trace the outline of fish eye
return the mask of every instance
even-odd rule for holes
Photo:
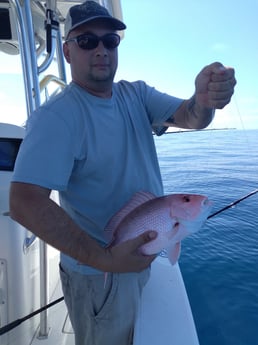
[[[175,228],[179,226],[181,224],[178,222],[176,222],[173,227]]]
[[[185,195],[184,197],[183,195],[183,201],[186,202],[190,202],[190,197]]]

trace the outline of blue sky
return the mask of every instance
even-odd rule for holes
[[[218,60],[227,66],[235,67],[238,84],[235,93],[230,104],[222,110],[217,112],[211,127],[216,128],[232,127],[241,129],[258,128],[258,0],[247,0],[243,1],[229,0],[218,0],[214,1],[200,0],[121,0],[124,21],[127,25],[124,38],[119,47],[119,66],[116,79],[136,80],[141,79],[160,90],[182,98],[188,98],[194,93],[194,79],[201,69],[206,65]],[[15,100],[13,94],[7,93],[8,87],[13,91],[12,79],[17,71],[17,58],[0,53],[0,72],[9,72],[0,76],[0,122],[8,114],[19,119],[19,124],[24,116],[21,111],[21,106],[24,102],[22,93],[18,92],[23,88],[21,78],[15,82]],[[12,78],[8,73],[12,72]]]
[[[124,21],[127,25],[124,38],[119,48],[119,67],[116,79],[136,80],[141,79],[160,90],[184,98],[190,97],[194,91],[194,79],[201,69],[207,64],[217,61],[235,68],[238,83],[230,105],[221,111],[217,111],[217,115],[212,125],[213,128],[222,127],[234,127],[242,129],[258,128],[258,0],[251,0],[239,1],[233,0],[218,0],[214,1],[200,0],[161,0],[157,1],[151,0],[121,0]]]

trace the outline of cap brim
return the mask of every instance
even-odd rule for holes
[[[95,21],[100,21],[105,22],[110,24],[110,27],[112,27],[112,29],[119,31],[124,30],[126,29],[126,25],[121,21],[115,18],[107,16],[95,16],[97,17],[92,17],[88,19],[83,20],[70,28],[69,32],[66,33],[66,39],[70,32],[82,25]]]

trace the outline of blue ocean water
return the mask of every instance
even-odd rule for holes
[[[258,193],[208,220],[199,232],[185,239],[182,244],[182,252],[179,262],[192,309],[200,342],[200,345],[258,345]],[[182,132],[164,135],[155,139],[166,194],[178,192],[198,193],[206,195],[213,201],[213,213],[258,188],[258,130],[214,130],[210,131]]]

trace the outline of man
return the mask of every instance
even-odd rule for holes
[[[125,24],[109,15],[105,8],[92,1],[88,1],[83,4],[73,6],[68,13],[65,25],[64,55],[71,68],[72,82],[64,91],[32,114],[28,122],[27,133],[18,155],[10,195],[10,208],[12,217],[49,244],[61,251],[61,275],[65,299],[75,334],[76,345],[127,345],[132,343],[134,320],[141,291],[148,278],[150,265],[156,256],[142,256],[136,249],[156,237],[156,232],[149,231],[134,239],[112,247],[107,247],[104,234],[104,228],[108,221],[137,191],[145,190],[159,196],[164,193],[152,134],[152,130],[161,136],[169,125],[186,128],[203,128],[211,122],[215,108],[223,108],[230,100],[235,86],[234,70],[219,63],[214,63],[204,68],[197,77],[195,95],[188,100],[183,100],[158,92],[141,81],[133,83],[122,81],[118,83],[113,82],[117,66],[117,49],[120,39],[116,32],[126,28]],[[60,207],[49,198],[52,188],[60,191]],[[105,289],[103,272],[110,272]]]

